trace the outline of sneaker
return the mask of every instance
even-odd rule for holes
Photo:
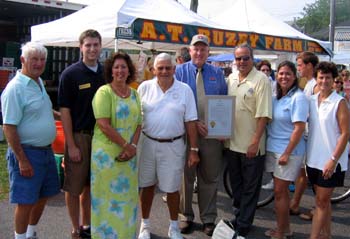
[[[140,231],[138,238],[139,239],[149,239],[151,238],[150,233],[150,231],[148,227],[144,227],[146,228],[141,228]]]
[[[262,185],[262,189],[269,190],[275,189],[274,188],[274,182],[272,178],[270,181],[271,182],[266,183],[268,184]]]
[[[182,236],[180,231],[177,227],[177,229],[169,228],[168,235],[170,239],[183,239],[183,236]]]
[[[86,229],[84,229],[81,225],[80,229],[80,233],[79,233],[81,238],[84,239],[91,239],[91,229],[90,227]]]

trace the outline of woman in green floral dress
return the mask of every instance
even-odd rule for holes
[[[92,145],[91,176],[91,226],[92,238],[97,239],[129,239],[136,238],[137,209],[138,199],[137,169],[136,154],[136,146],[139,138],[141,127],[141,113],[139,97],[136,91],[128,86],[136,77],[136,71],[129,56],[121,51],[111,56],[105,63],[105,75],[107,84],[99,88],[92,102],[94,113],[96,120]]]

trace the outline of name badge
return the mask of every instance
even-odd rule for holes
[[[86,83],[86,84],[79,85],[79,90],[86,89],[91,87],[91,84],[90,83]]]

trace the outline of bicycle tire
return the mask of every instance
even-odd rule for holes
[[[228,196],[231,198],[233,197],[232,194],[231,184],[230,179],[229,170],[227,166],[226,166],[224,170],[223,177],[223,182],[224,188]],[[272,189],[271,192],[272,193],[267,194],[267,196],[262,198],[261,200],[259,197],[259,200],[257,204],[257,208],[259,208],[267,205],[273,201],[274,199],[274,194]]]
[[[331,203],[334,204],[341,202],[350,197],[350,189],[348,190],[343,194],[338,196],[331,197]]]
[[[336,187],[333,192],[331,199],[331,203],[334,204],[341,202],[350,197],[350,167],[350,161],[348,161],[348,169],[345,173],[344,183],[343,187]]]

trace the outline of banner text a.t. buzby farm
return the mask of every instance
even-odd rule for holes
[[[162,42],[167,43],[182,44],[189,45],[193,35],[202,34],[208,36],[211,47],[232,48],[243,43],[248,43],[252,48],[260,50],[275,51],[291,52],[295,53],[305,51],[309,51],[321,54],[328,54],[321,45],[315,41],[306,40],[302,39],[285,37],[274,36],[248,32],[227,30],[173,23],[141,19],[136,19],[130,28],[116,28],[116,37],[119,39],[126,39],[142,41]]]

